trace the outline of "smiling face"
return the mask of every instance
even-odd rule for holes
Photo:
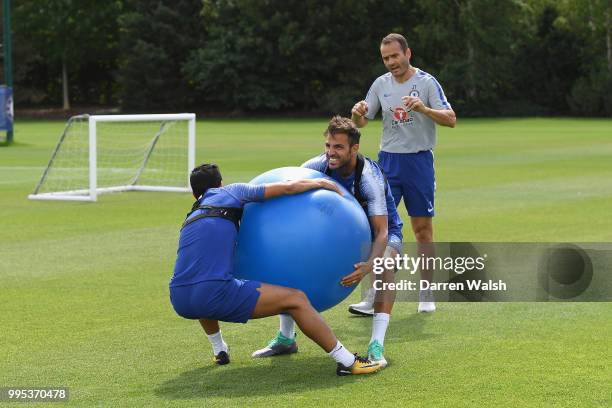
[[[408,75],[410,67],[410,62],[411,52],[409,47],[404,53],[401,46],[398,41],[392,41],[390,42],[381,44],[380,50],[383,62],[386,67],[396,79],[404,79],[404,77]]]
[[[350,145],[349,137],[347,133],[336,133],[334,134],[330,134],[326,136],[325,145],[325,151],[328,161],[328,165],[330,169],[350,174],[352,170],[353,159],[356,158],[359,147],[359,144]]]

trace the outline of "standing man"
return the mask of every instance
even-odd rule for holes
[[[368,261],[355,264],[355,270],[338,283],[345,286],[356,285],[367,275],[372,276],[372,283],[376,280],[386,283],[394,282],[394,270],[384,270],[380,276],[374,277],[372,272],[374,259],[383,257],[395,258],[401,250],[402,236],[402,222],[397,212],[395,203],[384,175],[376,162],[359,154],[360,132],[350,119],[336,116],[331,119],[325,132],[325,153],[311,159],[304,163],[302,167],[313,169],[326,174],[342,185],[355,196],[368,217],[372,234],[373,244]],[[372,334],[368,348],[368,359],[384,368],[388,365],[384,355],[384,341],[395,297],[394,291],[382,290],[377,292],[372,292],[372,304],[369,310],[356,310],[351,312],[356,314],[374,316],[372,324]],[[277,335],[265,348],[255,351],[252,356],[257,358],[296,353],[298,349],[295,334],[294,318],[286,314],[280,314],[280,329]]]
[[[420,253],[433,257],[433,238],[434,194],[435,186],[433,149],[436,142],[436,124],[453,128],[456,123],[456,116],[446,98],[441,86],[433,76],[415,67],[410,64],[411,52],[406,39],[400,34],[392,33],[382,39],[380,49],[383,62],[389,72],[377,78],[370,88],[365,100],[356,103],[352,109],[352,120],[359,127],[363,127],[382,109],[383,131],[378,161],[388,178],[396,206],[402,197],[411,220],[411,224]],[[418,312],[435,312],[435,304],[431,291],[419,293]],[[421,270],[421,278],[431,282],[433,271]]]

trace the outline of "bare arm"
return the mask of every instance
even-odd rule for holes
[[[367,263],[373,263],[373,259],[384,255],[385,249],[387,245],[388,239],[388,216],[384,215],[378,215],[376,216],[369,216],[370,224],[374,234],[374,238],[373,245],[370,256]]]
[[[341,284],[345,286],[356,284],[362,280],[366,275],[372,271],[373,267],[374,259],[383,256],[388,242],[388,218],[386,215],[370,216],[370,224],[374,234],[374,239],[372,249],[369,258],[366,262],[361,262],[355,265],[355,271],[343,278]]]
[[[342,192],[334,182],[323,178],[317,179],[308,179],[274,183],[270,183],[265,185],[264,199],[268,199],[285,195],[290,195],[297,194],[314,189],[322,188],[336,192],[342,196]]]
[[[368,104],[362,100],[354,105],[351,111],[351,119],[355,124],[358,128],[362,128],[368,124],[368,120],[365,116],[368,111]]]
[[[425,111],[423,113],[429,117],[433,120],[439,125],[454,128],[456,125],[456,116],[455,112],[451,109],[447,109],[439,110],[431,108],[426,107]]]

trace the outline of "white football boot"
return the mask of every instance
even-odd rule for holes
[[[353,314],[357,315],[366,316],[373,316],[374,312],[374,300],[376,292],[375,288],[369,288],[366,292],[366,294],[360,303],[354,304],[349,305],[348,311]]]
[[[419,293],[419,304],[417,309],[418,313],[430,313],[435,312],[436,308],[433,294],[431,290],[421,290]]]

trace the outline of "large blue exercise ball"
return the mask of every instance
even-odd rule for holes
[[[356,286],[345,287],[340,284],[341,278],[354,271],[354,264],[367,259],[371,248],[371,234],[368,220],[362,208],[351,194],[340,186],[344,192],[343,196],[329,190],[319,189],[296,195],[284,196],[257,203],[250,203],[245,206],[238,236],[235,261],[235,276],[241,279],[256,280],[266,283],[295,288],[304,291],[314,308],[321,312],[336,305],[348,296]],[[253,179],[251,183],[260,184],[284,181],[328,177],[318,171],[297,167],[286,167],[269,171]]]

